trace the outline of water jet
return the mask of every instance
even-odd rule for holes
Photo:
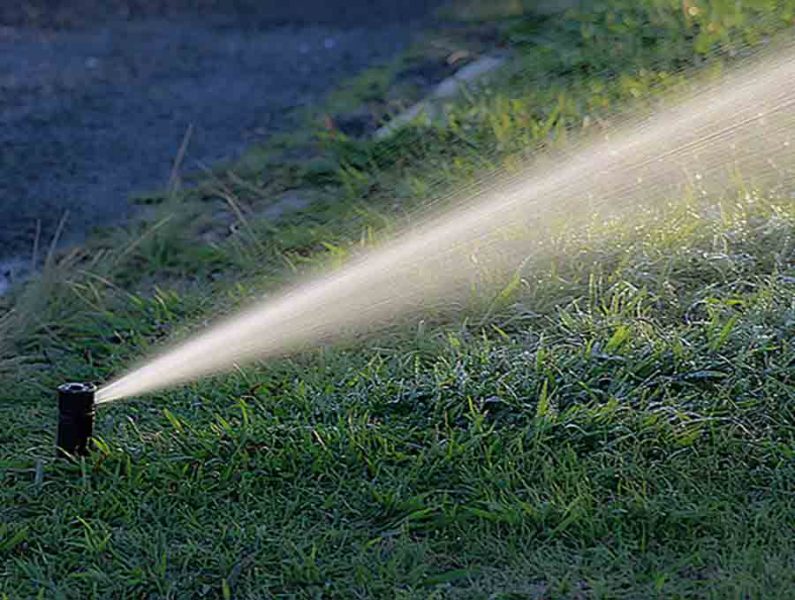
[[[751,174],[754,187],[788,191],[795,185],[795,49],[789,47],[782,53],[698,88],[671,106],[663,106],[651,115],[584,141],[553,161],[542,157],[517,171],[488,176],[481,187],[466,190],[452,207],[433,215],[375,247],[352,257],[344,266],[312,276],[268,297],[179,343],[162,349],[96,391],[97,404],[146,394],[224,372],[253,361],[270,359],[387,325],[403,316],[422,313],[466,299],[474,289],[505,281],[531,260],[552,258],[556,247],[547,232],[586,230],[589,224],[636,218],[668,209],[679,198],[719,197],[745,187],[741,177]]]
[[[57,392],[59,414],[56,445],[56,456],[60,459],[73,459],[79,456],[87,456],[89,449],[89,442],[92,437],[96,404],[95,400],[96,386],[91,383],[67,383],[58,387]]]

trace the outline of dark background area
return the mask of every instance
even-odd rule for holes
[[[103,20],[114,19],[136,19],[156,17],[225,17],[243,26],[268,26],[288,24],[321,24],[355,26],[371,25],[377,22],[422,18],[440,2],[433,0],[169,0],[24,0],[17,3],[9,2],[0,7],[0,22],[6,25],[70,28],[94,25]]]
[[[247,146],[295,123],[296,109],[310,105],[351,76],[404,50],[418,30],[431,24],[437,0],[364,0],[170,1],[41,0],[18,3],[3,2],[0,11],[0,271],[30,255],[38,225],[41,229],[41,243],[46,245],[66,213],[65,240],[79,239],[92,225],[118,222],[130,214],[129,195],[165,187],[178,149],[189,126],[194,130],[183,166],[187,170],[237,156]]]

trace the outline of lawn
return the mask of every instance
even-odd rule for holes
[[[470,90],[445,108],[444,117],[416,124],[383,141],[348,137],[328,116],[317,129],[251,152],[244,162],[205,175],[196,187],[139,199],[152,204],[146,218],[121,229],[99,232],[80,249],[51,255],[40,276],[0,306],[0,425],[0,598],[240,598],[289,597],[434,598],[788,598],[795,585],[795,201],[790,193],[743,184],[719,196],[672,198],[662,211],[550,233],[548,258],[529,262],[505,289],[456,308],[401,320],[368,336],[303,351],[169,391],[100,408],[93,454],[76,464],[53,462],[54,386],[68,379],[106,381],[160,346],[312,270],[334,266],[457,198],[452,192],[495,170],[510,172],[540,153],[561,151],[590,129],[645,111],[699,77],[713,77],[787,32],[795,16],[795,1],[600,0],[563,12],[537,12],[527,3],[470,3],[456,14],[462,31],[487,31],[513,58],[485,87]],[[269,218],[267,208],[296,190],[313,202],[300,210]],[[374,80],[384,95],[400,67],[366,74],[345,87],[360,90]]]

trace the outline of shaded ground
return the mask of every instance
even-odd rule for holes
[[[39,220],[43,240],[50,238],[64,214],[68,211],[67,238],[77,237],[92,225],[121,219],[129,213],[129,194],[163,186],[188,125],[195,127],[184,164],[186,168],[235,156],[243,147],[291,123],[295,109],[316,100],[342,79],[403,49],[418,26],[427,22],[436,0],[416,0],[396,3],[391,0],[350,1],[298,0],[293,2],[231,3],[222,14],[208,0],[187,14],[179,2],[164,3],[94,2],[63,3],[41,0],[0,8],[0,189],[0,263],[12,256],[29,255]]]

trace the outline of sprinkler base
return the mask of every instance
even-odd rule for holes
[[[92,436],[94,423],[96,386],[89,383],[67,383],[58,388],[58,401],[59,415],[56,446],[56,457],[62,459],[71,459],[81,456],[86,456],[89,451],[89,442]]]

